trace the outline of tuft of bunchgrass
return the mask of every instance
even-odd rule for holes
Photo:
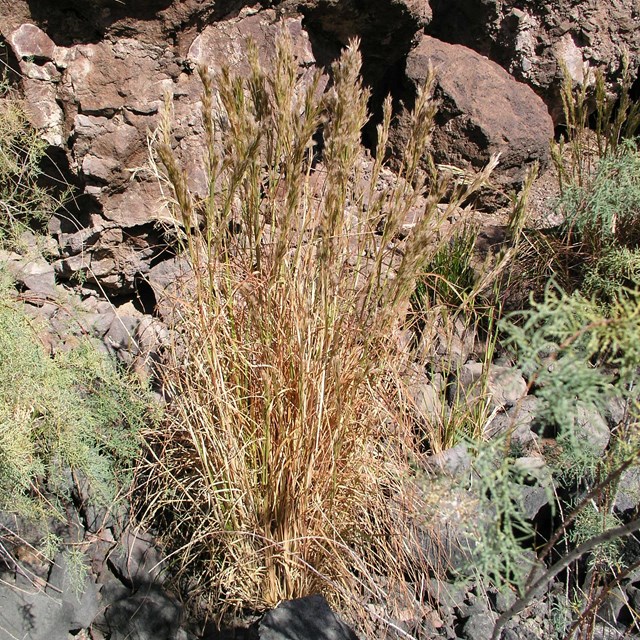
[[[412,465],[420,453],[419,440],[402,410],[398,379],[404,357],[398,345],[418,275],[448,239],[439,233],[441,222],[483,183],[492,167],[454,193],[446,207],[436,207],[449,188],[444,183],[428,187],[418,164],[433,127],[432,79],[418,94],[409,139],[398,179],[385,187],[380,181],[391,118],[391,100],[385,102],[376,155],[367,172],[360,132],[367,121],[368,92],[362,87],[357,43],[352,43],[332,67],[332,87],[322,95],[317,74],[307,85],[299,81],[290,41],[280,37],[272,71],[262,69],[254,47],[250,49],[251,73],[243,79],[225,69],[214,78],[203,68],[203,119],[207,150],[204,161],[210,191],[202,198],[194,194],[172,148],[169,114],[160,132],[157,153],[173,191],[175,218],[195,274],[192,290],[177,310],[176,342],[164,369],[169,411],[165,425],[149,434],[148,515],[162,522],[176,572],[193,596],[202,596],[218,619],[230,611],[271,607],[281,600],[321,592],[361,624],[393,613],[394,608],[421,606],[421,595],[412,589],[431,569],[416,539],[416,525],[423,508],[413,486]],[[398,240],[404,216],[424,198],[424,213],[406,241]],[[224,115],[216,119],[213,112],[214,96],[224,107]]]
[[[566,290],[580,289],[584,293],[596,296],[605,305],[613,296],[637,288],[637,283],[629,281],[636,269],[634,255],[640,241],[638,230],[640,164],[637,134],[640,123],[640,103],[633,99],[631,89],[633,80],[626,57],[623,62],[617,94],[608,94],[602,70],[586,76],[585,81],[576,88],[566,68],[562,89],[563,109],[566,129],[560,141],[552,146],[552,155],[559,179],[560,196],[555,204],[563,219],[562,225],[549,229],[526,233],[529,249],[525,255],[528,270],[539,283],[552,278]],[[536,292],[538,299],[543,293],[539,285]]]
[[[613,94],[608,92],[603,72],[600,68],[593,73],[586,74],[583,82],[576,87],[567,67],[563,69],[563,83],[561,89],[565,130],[564,136],[557,145],[552,145],[552,155],[558,174],[561,190],[567,185],[585,187],[593,171],[594,164],[598,159],[616,154],[620,145],[626,140],[631,139],[636,135],[640,127],[640,103],[632,98],[631,90],[633,79],[629,66],[628,56],[624,56],[618,90]],[[595,120],[594,128],[590,127],[591,120]]]

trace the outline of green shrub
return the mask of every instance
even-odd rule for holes
[[[550,286],[543,300],[532,304],[530,309],[513,314],[500,324],[506,343],[512,348],[539,401],[535,416],[542,426],[556,437],[558,447],[556,457],[548,457],[548,464],[560,482],[570,488],[591,491],[606,477],[637,459],[639,441],[638,426],[640,413],[635,390],[640,359],[640,310],[635,299],[616,295],[604,315],[602,307],[597,301],[587,299],[577,292],[567,294]],[[605,484],[587,504],[582,504],[577,512],[571,541],[580,544],[618,523],[611,512],[615,501],[616,481]],[[624,402],[628,407],[624,419],[611,434],[596,425],[612,401]],[[616,542],[612,541],[606,547],[598,546],[592,553],[592,562],[602,568],[602,560],[608,558],[611,565]],[[563,504],[561,512],[566,514],[572,511],[573,504]]]
[[[592,502],[584,506],[577,515],[569,537],[572,543],[577,546],[591,539],[607,530],[615,528],[622,524],[619,518],[611,512],[597,508],[596,503]],[[604,571],[622,565],[622,541],[617,537],[594,547],[590,554],[589,563],[590,568]]]
[[[485,586],[491,585],[500,590],[514,588],[518,594],[522,594],[532,566],[532,555],[525,552],[526,547],[532,543],[534,531],[532,524],[526,519],[522,502],[523,491],[537,480],[515,464],[516,460],[508,451],[508,446],[504,438],[496,438],[489,442],[476,441],[471,449],[473,455],[471,481],[469,491],[479,499],[479,515],[473,524],[473,544],[470,550],[468,564],[460,568],[462,574],[478,579]]]
[[[569,638],[579,627],[588,628],[605,596],[623,574],[622,539],[640,528],[637,518],[623,525],[613,511],[620,472],[637,462],[640,442],[640,407],[636,390],[640,349],[640,310],[635,299],[624,295],[614,295],[605,310],[598,300],[586,298],[578,292],[567,293],[550,284],[540,302],[532,302],[530,308],[510,315],[500,323],[504,343],[512,349],[537,398],[536,419],[544,430],[556,440],[554,455],[546,455],[546,463],[556,479],[557,512],[561,518],[557,529],[539,553],[539,559],[544,560],[557,553],[559,558],[539,577],[532,572],[527,581],[526,592],[497,622],[492,638],[498,638],[504,625],[512,616],[523,612],[530,603],[547,592],[551,581],[561,574],[566,583],[566,595],[575,605],[572,612],[564,609],[562,627],[570,626]],[[598,424],[612,402],[625,403],[626,410],[622,420],[611,432]],[[585,583],[580,565],[589,569]]]
[[[131,480],[131,469],[139,450],[138,432],[147,419],[149,403],[144,390],[133,378],[118,371],[108,359],[87,342],[72,351],[58,353],[52,359],[40,342],[37,324],[25,316],[18,303],[11,300],[9,280],[4,272],[0,271],[3,281],[0,291],[0,441],[0,509],[35,519],[56,514],[55,502],[68,497],[68,473],[80,473],[89,480],[93,501],[108,507],[123,491],[128,491]]]
[[[609,249],[586,270],[582,287],[586,295],[595,297],[601,302],[605,311],[609,304],[621,296],[626,297],[637,297],[640,289],[640,249],[630,249],[626,247]]]
[[[579,414],[583,409],[604,412],[609,401],[614,398],[627,398],[637,375],[636,367],[640,359],[640,312],[635,302],[624,298],[615,300],[606,316],[598,303],[585,298],[578,293],[566,294],[550,286],[543,301],[532,303],[532,308],[512,314],[501,326],[506,344],[514,349],[520,366],[534,388],[540,404],[537,414],[538,419],[559,434],[560,439],[571,439],[573,444],[567,443],[569,449],[589,445],[587,439],[574,432],[579,422]],[[574,466],[575,475],[581,475],[581,469]]]
[[[599,159],[593,173],[580,184],[572,184],[565,186],[559,204],[564,214],[566,233],[569,237],[574,237],[582,244],[589,255],[599,257],[608,250],[620,248],[636,249],[640,243],[640,153],[636,141],[626,140],[620,145],[615,153],[608,154]]]

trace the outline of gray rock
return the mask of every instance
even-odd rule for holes
[[[507,587],[504,587],[503,589],[496,591],[496,611],[500,614],[505,613],[516,601],[517,597],[514,591]]]
[[[152,290],[156,301],[156,310],[162,320],[170,326],[174,316],[179,320],[179,315],[175,314],[176,308],[176,301],[184,295],[189,295],[189,291],[193,289],[193,272],[187,260],[183,257],[176,257],[161,262],[151,268],[145,278]]]
[[[621,612],[628,601],[624,589],[619,585],[612,585],[602,603],[598,608],[598,619],[607,624],[615,626]]]
[[[435,566],[445,566],[458,567],[465,566],[471,561],[473,554],[491,516],[482,510],[482,504],[473,493],[462,487],[459,478],[452,478],[447,475],[441,475],[416,485],[417,490],[422,494],[421,500],[428,506],[423,514],[413,522],[413,533],[421,549],[421,555]]]
[[[521,485],[519,487],[520,495],[520,504],[522,513],[527,520],[532,521],[541,509],[549,503],[549,493],[545,487]]]
[[[455,476],[463,474],[467,472],[471,469],[471,458],[466,443],[462,442],[438,454],[432,455],[425,461],[425,465],[428,469],[437,473],[445,473],[451,476]]]
[[[426,587],[430,597],[434,599],[438,604],[439,611],[448,616],[452,616],[455,609],[459,609],[464,606],[464,602],[470,588],[467,584],[451,584],[438,579],[431,578]]]
[[[434,332],[424,332],[421,340],[420,351],[428,355],[438,371],[446,375],[451,371],[455,371],[465,364],[474,350],[476,335],[474,329],[468,326],[458,318],[453,325],[445,328],[441,327],[436,327]]]
[[[614,507],[619,511],[626,511],[634,508],[640,504],[640,467],[636,466],[632,466],[624,471],[620,478],[615,498]]]
[[[492,438],[507,434],[512,447],[528,452],[534,443],[540,439],[532,429],[536,417],[536,413],[539,401],[535,396],[526,396],[505,412],[496,414],[485,430],[485,434],[488,438]]]
[[[626,587],[626,594],[629,600],[635,611],[640,610],[640,589],[631,584]]]
[[[466,622],[463,629],[463,637],[469,640],[490,640],[491,638],[497,617],[497,616],[489,611],[482,613],[473,613]]]
[[[576,412],[574,425],[577,436],[585,439],[595,455],[602,455],[608,447],[611,434],[606,421],[598,411],[579,401],[576,404]]]
[[[180,627],[182,611],[178,603],[159,587],[151,586],[142,588],[132,596],[115,602],[108,607],[103,620],[96,625],[100,631],[106,631],[110,640],[174,640],[182,635]]]
[[[86,559],[83,553],[80,559],[73,562],[68,552],[62,552],[57,555],[50,574],[46,591],[50,596],[60,598],[63,607],[68,608],[70,629],[83,629],[89,627],[100,610],[101,604],[98,589],[90,574]]]
[[[95,313],[87,314],[84,318],[90,328],[92,334],[101,339],[104,339],[111,326],[115,319],[116,315],[114,310],[111,308],[102,313]]]
[[[427,375],[423,368],[414,363],[409,366],[403,377],[408,398],[411,406],[419,419],[423,419],[430,422],[435,420],[442,415],[443,406],[442,403],[442,376],[438,376],[440,384],[432,382]]]
[[[625,419],[628,419],[629,415],[629,400],[618,396],[617,396],[610,399],[607,403],[605,411],[605,416],[610,427],[614,428],[623,423]]]
[[[68,631],[72,630],[71,621],[73,612],[56,600],[47,596],[42,592],[24,585],[19,586],[4,579],[0,586],[0,630],[4,638],[28,638],[32,640],[66,640]]]
[[[100,538],[104,538],[105,534],[109,527],[115,527],[116,522],[126,516],[126,504],[118,503],[105,507],[95,493],[91,483],[83,472],[76,470],[70,491],[74,499],[87,531],[98,534]],[[99,353],[101,348],[106,349],[104,343],[94,338],[91,342]]]
[[[628,629],[624,626],[615,626],[601,622],[597,622],[594,626],[593,632],[591,636],[592,640],[623,640],[634,636],[629,636]],[[635,638],[639,637],[635,635]]]
[[[0,261],[7,266],[7,268],[17,283],[30,291],[47,296],[55,296],[57,292],[56,287],[54,267],[49,263],[39,254],[31,254],[27,256],[22,256],[18,254],[0,251]]]
[[[486,389],[483,389],[483,384],[485,365],[480,362],[469,362],[462,367],[458,377],[458,382],[467,401],[472,402],[484,397],[484,393],[489,399],[489,405],[491,409],[512,407],[526,394],[527,385],[520,371],[515,368],[497,365],[489,365],[488,374],[486,378]]]
[[[284,602],[275,609],[268,611],[263,617],[258,626],[258,635],[261,640],[357,640],[355,633],[332,611],[324,597],[317,595]]]
[[[27,638],[31,640],[67,640],[69,632],[89,627],[99,610],[100,604],[97,588],[89,576],[74,574],[63,554],[57,557],[48,583],[34,581],[30,582],[19,576],[14,581],[4,576],[0,584],[0,638]]]
[[[140,320],[136,328],[135,338],[139,348],[143,354],[148,355],[152,357],[156,356],[161,349],[168,344],[170,337],[169,329],[159,320],[148,315],[144,315]]]
[[[115,315],[104,338],[105,343],[117,351],[138,351],[137,345],[135,339],[136,329],[140,321],[138,317],[123,316]]]
[[[554,630],[548,625],[543,624],[545,621],[537,617],[528,617],[524,619],[517,618],[511,621],[503,631],[501,638],[504,640],[547,640],[554,637]]]
[[[162,557],[151,536],[143,532],[127,529],[121,538],[119,546],[109,555],[108,562],[111,569],[118,578],[133,588],[137,588],[144,584],[162,582],[164,578],[161,563]]]

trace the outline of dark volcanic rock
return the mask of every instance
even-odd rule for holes
[[[143,586],[135,594],[117,601],[107,608],[104,615],[104,620],[95,624],[99,630],[108,632],[110,640],[174,640],[178,637],[185,637],[184,631],[180,629],[182,614],[182,607],[165,592],[157,586]]]
[[[341,620],[332,611],[324,597],[317,595],[284,602],[274,609],[265,614],[258,626],[258,637],[262,640],[357,640],[355,633]]]
[[[394,65],[404,58],[411,46],[415,34],[426,26],[431,18],[431,10],[428,0],[304,0],[296,2],[287,0],[287,4],[298,6],[305,16],[305,25],[315,43],[320,46],[322,42],[329,45],[333,56],[354,37],[360,37],[364,63],[363,73],[367,82],[375,86]]]
[[[408,96],[415,95],[416,87],[424,82],[430,67],[434,69],[436,80],[435,95],[440,103],[432,145],[436,162],[474,170],[482,168],[493,154],[501,153],[499,166],[494,175],[495,181],[502,187],[516,187],[521,183],[528,166],[537,161],[544,167],[549,161],[553,124],[544,104],[528,86],[518,82],[498,65],[465,47],[445,43],[425,35],[407,57],[406,78]],[[395,144],[400,149],[406,136],[403,116],[395,133]]]
[[[428,28],[428,33],[447,42],[462,44],[473,49],[497,62],[517,78],[533,87],[548,105],[555,122],[562,119],[562,105],[559,92],[563,63],[575,82],[583,81],[585,67],[603,69],[610,87],[614,88],[619,77],[622,58],[628,51],[633,74],[637,74],[640,63],[640,9],[637,0],[618,0],[614,2],[603,2],[599,0],[508,0],[431,0],[433,19]]]
[[[58,554],[49,576],[48,582],[34,577],[22,567],[17,576],[4,576],[0,584],[0,638],[28,638],[32,640],[56,640],[68,637],[69,633],[89,626],[100,608],[100,601],[97,588],[91,577],[72,564],[68,555]]]

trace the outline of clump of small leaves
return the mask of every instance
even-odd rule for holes
[[[640,249],[631,249],[627,247],[618,247],[607,250],[586,272],[582,287],[586,295],[594,296],[603,303],[604,308],[620,296],[631,297],[638,296],[640,285]]]
[[[40,342],[37,324],[27,318],[17,303],[11,300],[9,278],[1,271],[3,282],[0,292],[0,461],[0,509],[35,519],[55,515],[55,501],[69,497],[68,472],[81,473],[90,483],[92,497],[97,504],[108,506],[124,491],[128,490],[131,479],[131,469],[139,450],[138,432],[147,420],[150,406],[146,391],[134,378],[118,370],[112,362],[87,342],[68,352],[61,352],[51,357]]]
[[[631,249],[637,248],[640,242],[640,153],[637,143],[633,140],[625,140],[614,152],[604,156],[597,162],[594,173],[581,183],[575,183],[565,186],[560,201],[560,206],[565,216],[566,234],[575,236],[591,256],[600,256],[609,249],[624,247]]]
[[[607,510],[597,508],[594,502],[589,502],[579,511],[574,522],[570,537],[571,542],[577,546],[608,530],[616,528],[622,524],[621,520],[613,513]],[[614,538],[598,545],[591,551],[589,559],[589,567],[603,570],[620,565],[621,559],[622,541],[618,538]]]
[[[512,314],[501,326],[508,346],[512,347],[517,355],[519,365],[528,378],[540,403],[536,418],[557,433],[567,455],[570,450],[575,453],[571,470],[578,476],[588,472],[594,461],[595,450],[589,440],[581,431],[581,416],[585,411],[597,414],[605,411],[607,402],[614,398],[626,398],[634,384],[640,359],[640,311],[633,300],[617,298],[605,316],[598,302],[587,299],[577,292],[570,295],[549,286],[543,301],[533,303],[530,309]]]

